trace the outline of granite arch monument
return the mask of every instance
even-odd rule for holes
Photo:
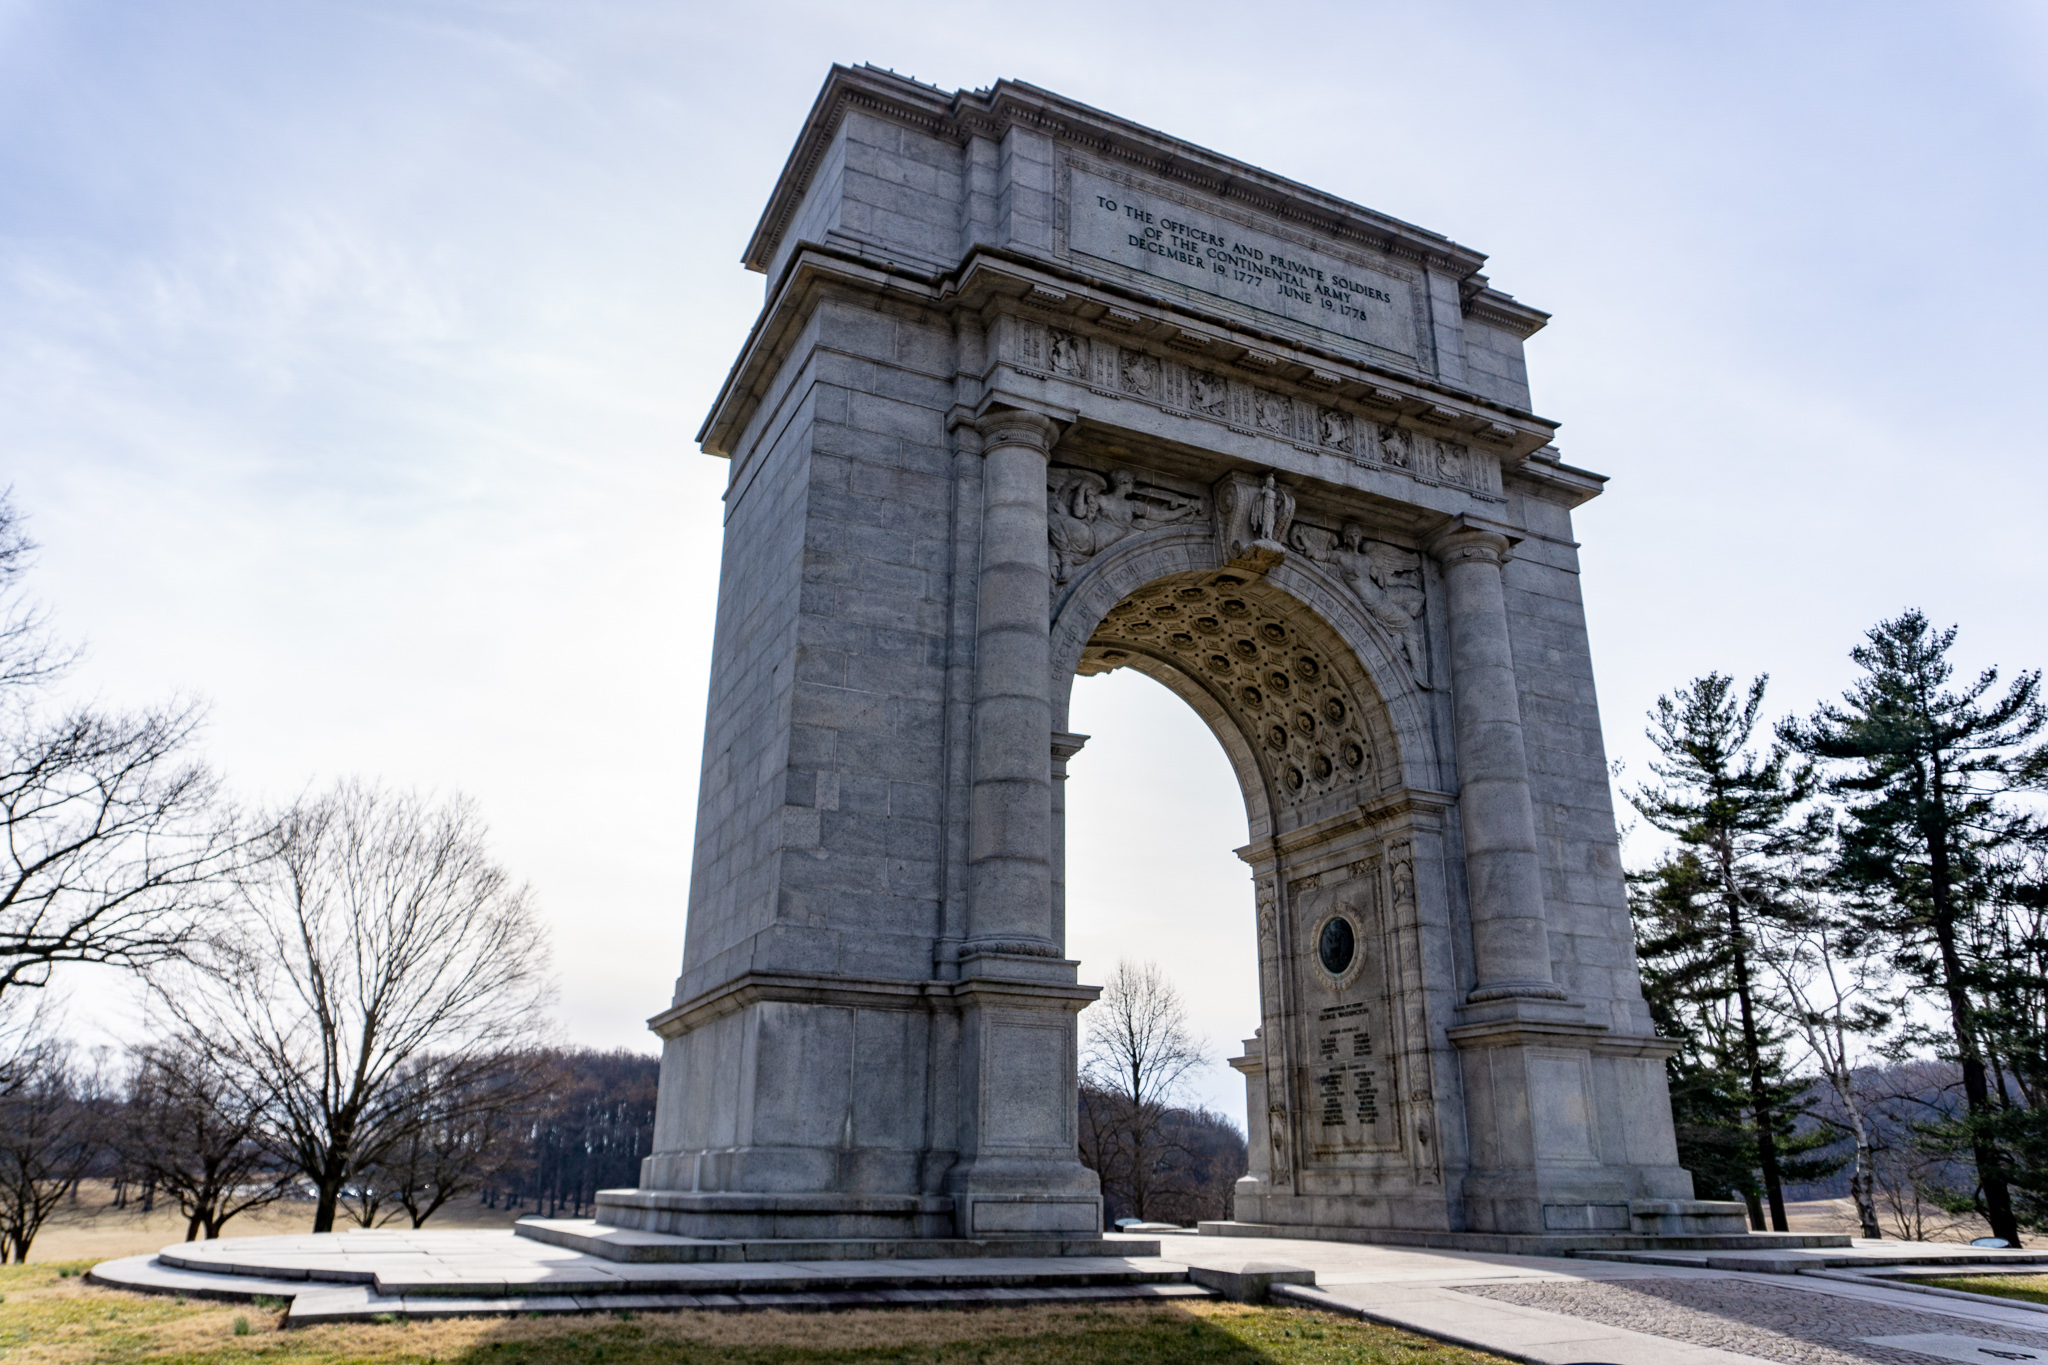
[[[952,94],[872,68],[832,70],[745,254],[768,295],[699,440],[732,464],[683,973],[655,1028],[665,1042],[656,1146],[636,1190],[600,1194],[600,1223],[706,1237],[1084,1239],[1101,1231],[1101,1197],[1075,1152],[1075,1016],[1094,996],[1064,952],[1061,783],[1085,741],[1065,724],[1074,676],[1132,666],[1192,704],[1224,744],[1245,794],[1263,1012],[1242,1058],[1254,1128],[1238,1224],[1344,1236],[1573,1235],[1731,1231],[1727,1206],[1697,1204],[1676,1159],[1661,1060],[1636,977],[1578,588],[1571,513],[1602,481],[1563,462],[1530,401],[1521,346],[1546,317],[1489,285],[1478,253],[1424,230],[1021,83]]]

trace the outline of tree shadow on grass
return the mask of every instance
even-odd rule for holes
[[[1205,1365],[1484,1365],[1499,1359],[1382,1327],[1305,1310],[1218,1304],[1151,1305],[1053,1306],[963,1310],[905,1309],[820,1313],[672,1313],[594,1314],[558,1319],[517,1318],[485,1329],[461,1352],[435,1355],[466,1365],[825,1365],[903,1362],[907,1365]]]

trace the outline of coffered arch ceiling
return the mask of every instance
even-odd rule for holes
[[[1332,628],[1289,594],[1253,576],[1227,568],[1163,576],[1135,590],[1109,609],[1091,633],[1076,672],[1085,677],[1129,666],[1159,681],[1191,704],[1221,740],[1240,778],[1254,840],[1310,825],[1368,803],[1401,786],[1401,764],[1384,700],[1356,656]]]

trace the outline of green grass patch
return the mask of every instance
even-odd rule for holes
[[[431,1365],[1197,1365],[1502,1365],[1498,1358],[1313,1310],[1213,1303],[1019,1307],[971,1311],[912,1310],[806,1314],[628,1313],[347,1324],[285,1331],[281,1304],[226,1304],[130,1294],[89,1285],[83,1263],[0,1267],[0,1359],[16,1365]]]
[[[2025,1275],[1976,1275],[1923,1278],[1915,1277],[1914,1282],[1941,1288],[2022,1300],[2035,1303],[2048,1304],[2048,1274],[2029,1274]]]

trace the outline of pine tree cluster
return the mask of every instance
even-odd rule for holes
[[[2048,1232],[2048,828],[2038,807],[2048,776],[2039,672],[2025,673],[2001,688],[1996,668],[1958,686],[1950,656],[1956,636],[1912,610],[1873,628],[1850,654],[1861,674],[1839,700],[1765,727],[1765,677],[1746,685],[1712,672],[1658,700],[1650,712],[1653,780],[1627,793],[1633,806],[1667,844],[1655,862],[1630,874],[1631,898],[1644,991],[1657,1032],[1679,1045],[1667,1068],[1681,1158],[1702,1197],[1745,1200],[1756,1227],[1787,1230],[1786,1190],[1845,1171],[1864,1236],[1881,1236],[1880,1206],[1910,1201],[1981,1217],[1995,1236],[2018,1245],[2022,1229]]]

